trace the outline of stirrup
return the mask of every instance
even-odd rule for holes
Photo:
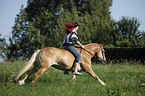
[[[83,74],[78,72],[74,72],[72,74],[77,75],[81,75]]]

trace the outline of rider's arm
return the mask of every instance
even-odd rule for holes
[[[75,42],[83,48],[85,47],[78,41]]]

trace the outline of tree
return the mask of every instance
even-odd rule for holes
[[[141,43],[141,47],[145,47],[145,32],[143,30],[142,34]]]
[[[135,17],[131,18],[125,17],[123,16],[121,20],[116,23],[113,34],[114,37],[112,38],[116,41],[114,41],[115,46],[126,47],[135,47],[140,46],[142,42],[141,41],[142,35],[142,31],[141,33],[138,29],[140,25],[140,24],[137,18],[133,18]]]
[[[5,38],[0,38],[0,57],[4,59],[5,61],[6,59],[5,54],[7,50],[7,46]],[[1,37],[1,33],[0,35]]]
[[[12,37],[9,38],[10,44],[8,47],[8,51],[9,50],[6,55],[9,60],[14,60],[25,58],[29,58],[32,53],[37,49],[42,48],[40,47],[44,44],[40,42],[39,31],[38,29],[34,28],[33,24],[27,20],[26,13],[22,5],[22,7],[19,14],[18,14],[16,19],[15,20],[15,24],[12,29],[13,29],[12,33]]]
[[[62,0],[64,1],[58,0],[28,0],[28,5],[26,9],[27,14],[30,21],[33,21],[33,25],[39,29],[41,30],[40,33],[43,37],[43,34],[48,37],[45,38],[49,38],[49,42],[45,41],[50,46],[54,46],[54,41],[57,47],[62,46],[62,44],[63,38],[62,37],[64,33],[60,32],[59,35],[60,35],[62,39],[58,39],[62,42],[59,42],[59,44],[57,39],[53,40],[55,39],[52,40],[52,37],[56,37],[59,38],[58,34],[59,30],[65,29],[64,24],[67,22],[71,23],[72,22],[76,22],[80,24],[79,30],[79,34],[80,40],[84,44],[95,42],[102,43],[100,42],[111,41],[107,39],[109,38],[109,32],[112,28],[110,27],[111,23],[111,19],[109,9],[110,6],[112,6],[112,0],[68,0]],[[36,23],[39,21],[41,23]],[[102,37],[105,36],[105,38]],[[42,14],[45,13],[44,15]],[[111,42],[106,42],[109,43]],[[44,27],[45,25],[45,29]],[[107,31],[106,29],[107,27]],[[96,37],[97,35],[97,39]]]
[[[39,49],[46,47],[51,46],[59,48],[62,48],[62,43],[64,39],[65,34],[64,29],[65,31],[65,27],[64,24],[68,22],[69,23],[76,22],[80,24],[79,30],[78,31],[80,40],[83,44],[87,44],[92,42],[99,43],[103,43],[105,42],[110,43],[111,39],[109,35],[111,30],[112,30],[112,21],[110,17],[109,7],[112,5],[112,0],[28,0],[28,4],[26,8],[25,9],[21,8],[20,12],[15,20],[15,24],[13,28],[12,35],[9,40],[10,40],[10,45],[8,48],[9,52],[7,53],[8,59],[14,59],[29,58],[30,56],[34,51],[34,50]]]

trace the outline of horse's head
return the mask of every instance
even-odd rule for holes
[[[104,44],[100,44],[100,46],[97,53],[97,56],[99,60],[100,61],[104,64],[108,63],[106,62],[105,51],[103,47],[105,44],[104,42]]]
[[[106,62],[105,51],[103,47],[105,44],[106,43],[102,44],[92,43],[91,44],[85,45],[85,46],[84,50],[88,53],[91,54],[92,58],[94,56],[98,58],[99,60],[100,61],[104,64],[108,62]],[[96,55],[98,56],[95,56]]]

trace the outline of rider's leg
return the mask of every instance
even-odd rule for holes
[[[73,74],[80,75],[82,75],[82,73],[78,72],[78,69],[79,63],[75,63],[74,67],[74,71]]]
[[[64,46],[64,49],[68,50],[70,52],[74,55],[75,59],[74,64],[74,70],[73,74],[83,75],[81,74],[83,73],[79,73],[77,70],[79,65],[78,65],[80,61],[81,57],[81,55],[78,51],[74,46]]]

